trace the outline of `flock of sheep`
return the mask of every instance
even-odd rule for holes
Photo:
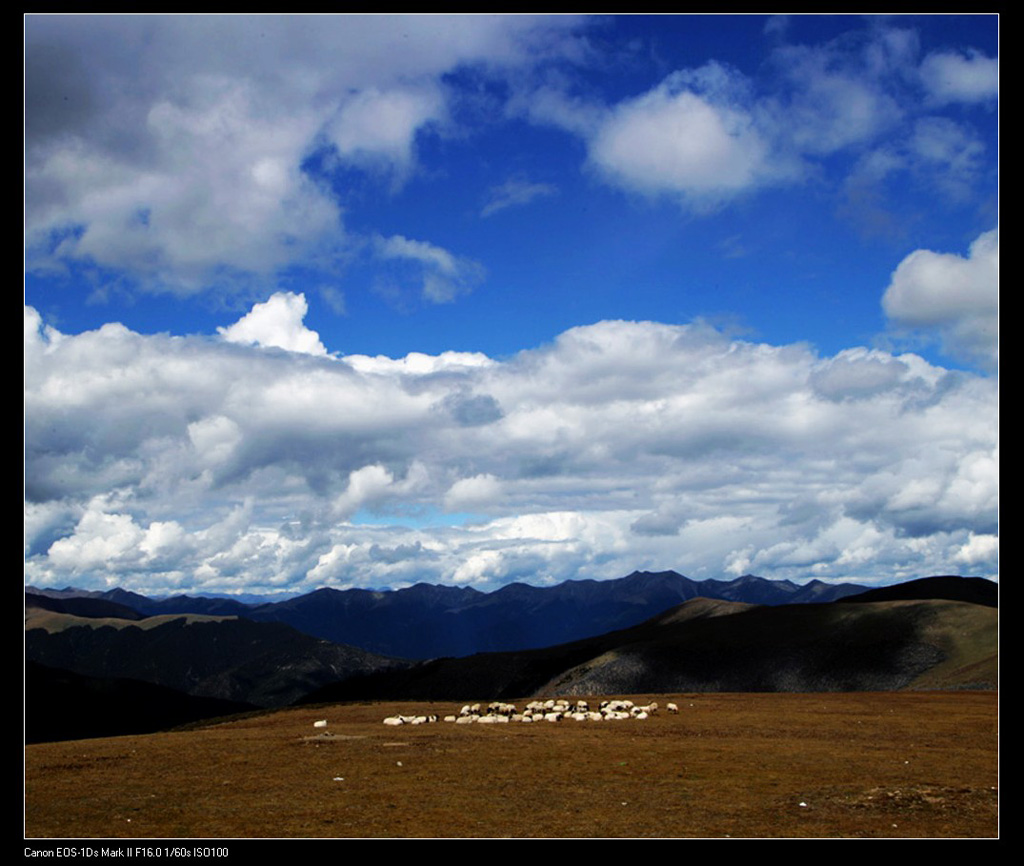
[[[564,699],[551,699],[544,701],[537,700],[530,702],[521,713],[515,705],[501,702],[491,702],[484,711],[479,704],[463,706],[459,713],[444,716],[443,721],[458,724],[489,724],[514,722],[531,723],[540,721],[557,722],[567,719],[578,721],[597,721],[635,719],[640,720],[647,719],[658,711],[659,706],[656,701],[642,706],[628,700],[606,700],[601,702],[597,709],[592,711],[587,701],[579,700],[572,703]],[[440,719],[437,715],[423,715],[411,716],[398,715],[385,718],[383,724],[393,726],[409,724],[414,725],[433,723]],[[678,713],[678,705],[669,702],[665,708],[668,713]]]

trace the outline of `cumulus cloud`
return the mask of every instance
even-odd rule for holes
[[[29,269],[85,269],[100,285],[115,270],[121,285],[193,295],[255,283],[263,291],[292,266],[328,273],[368,242],[393,267],[377,288],[400,304],[413,286],[428,303],[446,303],[472,290],[484,275],[481,264],[441,249],[427,240],[381,235],[371,227],[353,233],[347,209],[352,175],[385,180],[396,193],[420,170],[424,139],[467,135],[467,95],[454,80],[468,69],[501,85],[488,120],[512,116],[559,128],[580,139],[596,177],[631,192],[673,198],[687,208],[707,209],[767,186],[806,180],[835,152],[872,147],[881,132],[920,120],[905,149],[918,153],[929,174],[962,192],[972,181],[980,146],[968,127],[921,120],[919,91],[909,101],[907,81],[922,84],[935,111],[948,104],[985,102],[995,96],[997,61],[975,52],[933,52],[919,64],[912,32],[882,24],[824,45],[791,45],[780,17],[765,23],[775,49],[756,80],[717,61],[669,72],[661,82],[605,103],[577,84],[597,56],[585,33],[601,21],[570,16],[28,16],[26,20],[26,231]],[[484,218],[556,193],[554,186],[517,176],[489,190],[481,208]]]
[[[328,124],[326,135],[341,160],[372,167],[381,167],[394,173],[397,182],[404,181],[413,168],[415,160],[414,146],[416,135],[432,125],[438,125],[446,118],[445,98],[439,87],[432,83],[417,89],[398,88],[383,92],[372,88],[356,93],[341,106],[337,114]]]
[[[843,351],[819,366],[812,375],[810,380],[815,392],[829,399],[847,400],[868,398],[899,386],[900,382],[906,378],[910,368],[907,363],[884,352],[859,348]]]
[[[201,291],[210,279],[234,272],[268,276],[294,261],[308,258],[340,234],[340,212],[335,202],[300,170],[302,157],[319,124],[318,118],[302,106],[276,106],[272,113],[247,81],[196,76],[192,97],[178,103],[154,93],[143,114],[114,105],[115,127],[126,126],[125,135],[142,153],[124,152],[84,130],[68,130],[63,138],[28,139],[26,190],[29,263],[68,262],[123,270],[147,285],[186,294]]]
[[[286,292],[277,292],[265,303],[256,304],[251,311],[229,327],[219,327],[218,332],[229,342],[279,348],[314,355],[325,355],[326,351],[317,333],[305,327],[303,321],[308,311],[308,306],[304,295]]]
[[[909,81],[921,81],[932,95],[927,107],[936,111],[949,102],[987,99],[995,92],[984,84],[995,63],[977,55],[932,54],[921,64],[917,35],[912,30],[880,25],[817,45],[789,44],[784,19],[770,19],[764,31],[776,44],[756,79],[714,59],[698,67],[677,69],[652,88],[608,104],[547,81],[512,100],[509,109],[534,121],[562,128],[586,142],[589,166],[604,180],[631,192],[674,198],[686,208],[706,209],[764,187],[803,182],[821,175],[827,160],[839,153],[855,154],[861,173],[866,163],[878,164],[880,141],[901,141],[899,158],[936,181],[961,191],[977,167],[980,146],[970,128],[946,118],[923,118],[920,98],[907,87]]]
[[[385,356],[347,355],[344,361],[361,373],[392,374],[408,374],[414,376],[427,375],[447,371],[455,372],[469,368],[479,368],[492,366],[495,362],[483,353],[446,351],[435,356],[419,352],[412,352],[401,358],[395,359]]]
[[[998,299],[999,249],[998,230],[992,230],[978,237],[971,245],[967,256],[920,249],[909,254],[894,271],[883,298],[883,308],[893,325],[937,336],[952,355],[994,367],[998,358]]]
[[[346,489],[333,501],[333,512],[342,518],[349,518],[360,508],[374,509],[384,503],[405,500],[429,482],[428,471],[422,463],[414,460],[409,466],[404,479],[396,480],[392,472],[383,465],[377,464],[364,466],[350,473]]]
[[[188,294],[225,288],[241,280],[268,282],[292,264],[324,268],[358,241],[346,236],[337,195],[305,168],[308,158],[319,155],[327,167],[338,165],[385,174],[398,187],[416,170],[418,141],[426,131],[444,129],[452,99],[442,82],[445,75],[468,65],[497,72],[527,67],[541,60],[579,55],[573,31],[581,22],[573,16],[55,16],[26,16],[26,226],[29,268],[85,267],[101,273],[116,268],[138,287]],[[451,282],[427,289],[451,298]]]
[[[509,112],[527,117],[534,123],[555,126],[581,138],[587,147],[587,165],[607,183],[650,197],[669,196],[688,208],[709,209],[752,189],[794,178],[796,166],[774,147],[773,135],[753,97],[751,81],[735,69],[712,60],[700,68],[675,70],[649,90],[608,105],[548,82],[518,94],[509,103]]]
[[[672,86],[664,86],[638,99],[618,105],[590,143],[590,160],[602,171],[624,186],[647,193],[672,192],[698,198],[733,193],[751,186],[765,170],[766,144],[747,115],[734,109],[715,105],[687,90],[678,91]]]
[[[446,510],[453,511],[458,511],[470,509],[480,506],[492,506],[496,504],[501,494],[501,482],[492,474],[482,474],[467,478],[460,479],[454,483],[445,496],[444,502]]]
[[[141,335],[115,324],[80,334],[58,334],[30,307],[26,311],[26,575],[39,586],[110,581],[145,591],[169,591],[181,584],[218,590],[402,585],[424,579],[494,587],[504,582],[619,577],[637,568],[677,568],[697,578],[752,570],[772,577],[883,580],[947,572],[966,562],[974,573],[995,574],[998,474],[996,382],[980,376],[937,368],[916,355],[855,348],[824,358],[802,345],[772,345],[732,339],[707,326],[611,321],[570,329],[551,343],[500,361],[469,352],[395,359],[265,351],[258,346],[199,336]],[[447,515],[473,513],[475,522],[457,525]]]
[[[969,567],[979,563],[987,563],[996,559],[998,552],[998,538],[994,535],[976,535],[972,532],[968,539],[955,554],[954,560]]]

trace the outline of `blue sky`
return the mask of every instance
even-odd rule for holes
[[[295,592],[322,586],[399,586],[422,580],[480,586],[622,576],[635,568],[672,568],[694,577],[763,576],[884,582],[942,572],[997,575],[998,16],[26,16],[26,581],[40,585],[127,586],[140,591]]]

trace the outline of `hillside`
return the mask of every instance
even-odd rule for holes
[[[150,733],[202,720],[238,714],[258,709],[254,705],[208,697],[198,697],[150,683],[130,679],[88,677],[28,661],[25,673],[25,743],[33,743]]]
[[[956,601],[906,601],[844,604],[753,606],[700,599],[685,603],[636,627],[544,649],[510,653],[491,653],[430,661],[403,670],[356,678],[311,692],[303,702],[363,699],[501,699],[531,694],[570,695],[650,692],[877,691],[919,688],[995,688],[997,675],[997,610]]]
[[[315,687],[353,675],[404,663],[399,661],[307,636],[284,624],[256,623],[242,619],[204,616],[164,616],[133,620],[109,618],[82,618],[35,608],[26,608],[25,659],[90,677],[126,678],[159,685],[195,696],[210,697],[267,707],[287,705]]]

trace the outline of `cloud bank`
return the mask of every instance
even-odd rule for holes
[[[772,577],[883,580],[959,570],[995,574],[998,479],[995,381],[931,365],[915,355],[856,348],[823,358],[804,345],[777,346],[731,339],[706,326],[608,320],[568,330],[551,343],[500,361],[462,352],[395,359],[335,356],[244,330],[276,308],[290,333],[302,300],[282,293],[223,332],[248,335],[240,342],[196,336],[142,335],[115,324],[73,336],[43,327],[37,311],[26,307],[26,576],[33,585],[125,586],[142,591],[235,591],[306,590],[318,586],[398,586],[421,580],[495,587],[516,578],[539,582],[581,577],[618,577],[637,568],[677,568],[696,578],[753,572]]]

